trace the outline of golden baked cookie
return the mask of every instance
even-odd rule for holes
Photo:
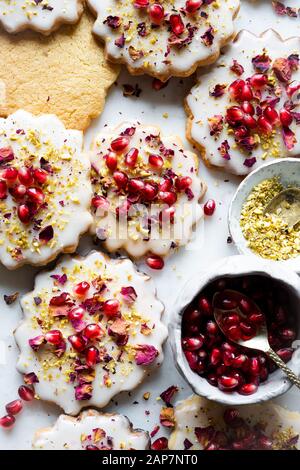
[[[84,15],[78,25],[72,26],[66,26],[53,35],[45,37],[29,30],[15,36],[0,30],[0,115],[6,117],[20,108],[35,114],[55,114],[62,120],[66,127],[79,130],[84,130],[89,126],[91,119],[96,118],[102,111],[108,89],[118,76],[119,66],[109,65],[105,59],[103,50],[91,33],[93,22],[90,15]]]

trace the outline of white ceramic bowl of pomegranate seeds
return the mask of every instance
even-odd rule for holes
[[[248,246],[248,242],[244,236],[242,228],[240,224],[241,213],[246,200],[253,189],[262,182],[275,177],[279,177],[281,185],[285,188],[291,186],[300,188],[300,159],[294,158],[282,158],[264,165],[255,170],[244,179],[239,186],[232,200],[229,208],[228,219],[229,230],[232,238],[239,252],[244,255],[253,256],[260,259],[263,258]],[[269,260],[273,263],[280,264],[284,267],[289,268],[300,273],[300,256],[296,256],[285,260],[277,261]]]
[[[238,291],[246,304],[249,300],[254,302],[265,315],[268,327],[270,345],[296,374],[300,375],[300,348],[296,348],[300,341],[300,314],[299,310],[300,294],[300,279],[296,273],[279,265],[253,257],[239,256],[225,257],[214,264],[205,272],[201,272],[188,281],[177,301],[173,320],[171,324],[171,342],[175,360],[179,370],[195,392],[199,395],[223,404],[232,405],[253,404],[274,398],[286,392],[292,385],[283,373],[262,353],[241,347],[228,339],[221,331],[213,319],[212,300],[214,294],[229,289]],[[257,313],[250,310],[244,323],[238,323],[244,335],[254,325],[250,323]],[[241,303],[237,306],[241,309]]]

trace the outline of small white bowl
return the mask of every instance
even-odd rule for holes
[[[293,314],[297,320],[298,333],[297,338],[299,343],[300,337],[300,314],[299,310],[300,298],[300,279],[296,273],[277,264],[253,257],[237,255],[224,258],[214,264],[205,272],[200,272],[187,282],[175,304],[174,312],[170,324],[171,345],[177,368],[190,385],[196,394],[227,405],[238,405],[258,403],[272,399],[286,392],[292,385],[281,370],[277,370],[270,375],[266,382],[262,383],[255,394],[247,396],[240,395],[236,392],[226,393],[211,385],[203,378],[190,369],[182,349],[181,339],[182,316],[185,309],[204,288],[213,281],[219,278],[238,277],[246,275],[261,275],[281,282],[290,293]],[[294,353],[288,365],[296,374],[300,376],[300,347]]]
[[[251,250],[247,245],[247,241],[244,236],[240,224],[240,215],[244,203],[254,187],[264,180],[275,176],[279,176],[282,183],[285,186],[292,184],[292,185],[300,187],[300,159],[294,158],[284,158],[266,164],[249,174],[242,182],[239,186],[232,200],[229,208],[228,219],[229,232],[237,248],[240,253],[260,259],[263,259],[259,255]],[[300,256],[282,261],[269,261],[275,264],[279,264],[300,273]]]

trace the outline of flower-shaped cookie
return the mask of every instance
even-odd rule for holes
[[[300,122],[299,101],[300,79],[299,56],[300,38],[292,38],[284,41],[274,30],[269,30],[259,37],[242,30],[234,43],[226,48],[225,53],[206,75],[199,75],[199,82],[191,91],[186,100],[189,117],[187,131],[187,136],[201,151],[206,164],[223,168],[229,172],[244,176],[265,162],[280,157],[291,157],[298,156],[300,152]]]
[[[169,441],[169,449],[174,450],[187,449],[196,450],[243,450],[247,449],[256,450],[276,450],[280,449],[289,450],[300,448],[299,436],[300,428],[300,413],[292,412],[276,404],[272,403],[242,406],[235,408],[229,408],[196,395],[192,396],[178,403],[175,409],[175,419],[176,425]]]
[[[97,16],[94,31],[105,43],[108,58],[114,62],[125,63],[132,74],[141,74],[146,73],[165,81],[172,76],[189,76],[200,66],[206,65],[215,61],[219,56],[220,48],[230,41],[234,34],[233,19],[239,10],[239,0],[220,0],[216,2],[211,0],[88,0],[88,3]]]
[[[92,252],[85,258],[64,257],[53,272],[43,272],[37,276],[34,291],[24,296],[21,302],[25,317],[24,321],[16,330],[15,337],[20,350],[18,370],[23,373],[35,372],[39,382],[35,384],[35,391],[41,399],[56,403],[68,414],[75,415],[84,407],[90,406],[103,407],[119,392],[134,389],[152,369],[158,366],[163,360],[162,345],[167,335],[167,330],[160,319],[164,306],[156,299],[154,287],[149,277],[136,271],[131,261],[127,259],[112,260],[98,252]]]
[[[36,432],[33,441],[33,448],[39,450],[144,450],[149,448],[150,440],[148,433],[133,428],[127,417],[116,414],[109,414],[99,413],[94,410],[88,410],[83,412],[76,418],[64,415],[60,416],[53,427],[42,429]]]
[[[193,227],[204,214],[199,201],[205,190],[205,186],[198,176],[198,164],[196,155],[183,149],[181,140],[175,136],[163,137],[157,127],[125,123],[114,129],[105,128],[97,137],[92,150],[93,184],[94,194],[92,201],[94,216],[93,232],[102,240],[109,251],[115,251],[123,247],[132,257],[140,257],[149,252],[159,256],[166,255],[172,248],[186,244],[190,238]]]
[[[83,10],[83,0],[0,0],[0,24],[10,33],[15,33],[27,29],[33,29],[44,34],[49,34],[58,27],[61,23],[76,23],[78,20]]]
[[[82,132],[66,129],[55,115],[44,115],[37,117],[23,111],[18,111],[6,119],[0,118],[0,211],[1,215],[0,228],[0,261],[10,270],[26,264],[43,265],[52,260],[61,252],[73,252],[77,247],[79,236],[88,229],[92,221],[89,210],[91,193],[90,177],[90,164],[86,156],[82,151]]]

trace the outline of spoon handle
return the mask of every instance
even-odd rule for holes
[[[270,359],[272,359],[278,367],[282,369],[287,376],[291,382],[299,388],[300,388],[300,378],[288,367],[287,366],[279,356],[270,348],[266,353]]]

